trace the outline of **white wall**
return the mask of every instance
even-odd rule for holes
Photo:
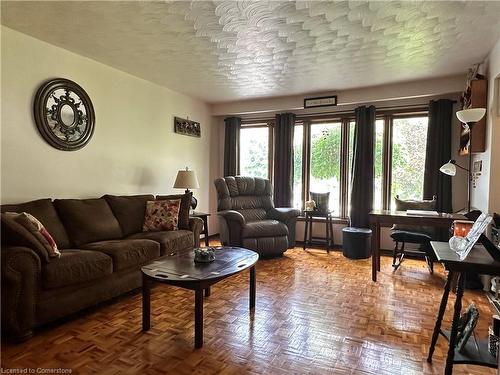
[[[498,115],[498,77],[500,77],[500,39],[493,48],[485,62],[488,82],[488,96],[486,130],[486,150],[482,153],[473,154],[473,162],[482,160],[482,172],[477,181],[477,187],[472,189],[472,206],[486,212],[500,212],[500,118]]]
[[[213,177],[210,165],[212,136],[211,109],[207,104],[39,40],[2,26],[1,31],[2,72],[1,93],[2,97],[1,120],[1,203],[11,203],[46,197],[63,198],[98,197],[106,193],[115,194],[163,193],[180,192],[172,187],[178,169],[188,166],[196,171],[201,189],[194,191],[199,201],[199,210],[208,210]],[[64,77],[75,81],[87,91],[93,103],[96,115],[95,133],[88,145],[80,150],[72,152],[59,151],[46,143],[38,133],[32,115],[32,103],[35,92],[42,82],[55,77]],[[197,138],[175,134],[173,130],[173,116],[187,117],[200,122],[202,127],[202,138]]]

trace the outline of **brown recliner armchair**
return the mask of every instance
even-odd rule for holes
[[[295,224],[301,211],[291,208],[275,208],[272,197],[272,187],[268,179],[238,176],[215,179],[215,185],[218,196],[218,214],[220,226],[219,230],[222,244],[226,246],[240,246],[254,250],[264,257],[281,255],[289,248],[295,247]]]

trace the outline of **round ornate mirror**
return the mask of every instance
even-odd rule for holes
[[[95,116],[91,100],[83,88],[74,82],[66,79],[58,78],[46,82],[37,91],[34,102],[34,115],[36,124],[39,131],[43,138],[51,145],[56,148],[69,151],[79,149],[85,146],[91,138],[94,130]]]

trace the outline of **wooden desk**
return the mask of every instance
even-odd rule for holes
[[[495,368],[498,366],[495,358],[489,354],[487,347],[487,339],[483,340],[478,340],[477,347],[471,337],[465,346],[465,350],[461,353],[455,348],[458,331],[459,318],[462,306],[462,299],[465,287],[465,274],[468,271],[495,276],[500,276],[500,261],[495,261],[486,250],[483,246],[477,245],[473,248],[465,260],[460,260],[458,256],[449,246],[448,242],[436,242],[432,241],[431,245],[439,262],[441,262],[449,272],[434,329],[428,356],[427,361],[432,363],[432,357],[439,334],[445,337],[449,342],[449,346],[446,363],[445,372],[446,375],[452,374],[453,364],[470,364]],[[446,332],[441,329],[442,319],[444,315],[452,282],[452,280],[458,273],[458,282],[452,324],[450,332]]]
[[[391,226],[394,224],[399,224],[419,226],[426,226],[448,228],[451,226],[454,220],[466,220],[465,216],[458,214],[453,214],[441,213],[437,216],[409,215],[404,211],[375,210],[370,212],[369,217],[370,224],[372,231],[372,279],[375,283],[377,280],[377,272],[380,271],[380,228],[383,226]]]

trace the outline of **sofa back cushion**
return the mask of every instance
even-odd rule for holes
[[[135,233],[141,232],[143,226],[146,208],[146,202],[154,200],[154,195],[117,196],[111,195],[105,195],[104,197],[118,221],[124,236],[128,236]]]
[[[92,242],[121,238],[123,235],[118,221],[104,198],[96,199],[55,199],[54,204],[61,218],[74,245],[77,246]]]
[[[172,200],[181,199],[181,201],[178,219],[178,229],[185,230],[190,230],[189,223],[189,215],[192,193],[190,192],[185,194],[171,195],[163,195],[165,196],[160,195],[156,196],[156,200]]]
[[[51,199],[41,199],[19,204],[7,204],[1,206],[1,212],[15,212],[19,213],[26,212],[37,218],[44,226],[54,239],[59,249],[69,248],[71,245],[70,240],[66,231],[55,208]]]

